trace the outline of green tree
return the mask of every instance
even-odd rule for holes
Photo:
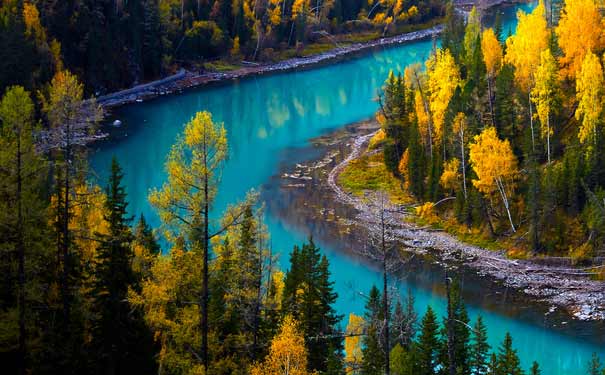
[[[153,255],[160,255],[161,249],[156,237],[153,232],[153,230],[146,221],[145,217],[141,214],[137,223],[134,229],[134,240],[140,244],[145,248]]]
[[[487,341],[487,329],[483,322],[482,316],[478,316],[475,324],[473,327],[473,335],[471,345],[469,351],[469,362],[471,374],[476,375],[483,375],[488,374],[489,366],[489,354],[490,346]]]
[[[420,329],[420,335],[418,340],[417,347],[419,370],[418,374],[423,375],[430,375],[435,374],[435,370],[437,363],[437,357],[439,345],[438,335],[438,328],[437,319],[431,307],[429,306],[421,322]]]
[[[187,244],[193,251],[202,253],[202,286],[199,298],[201,319],[200,318],[201,338],[199,355],[205,369],[209,367],[208,337],[209,331],[208,312],[209,290],[209,266],[210,240],[223,233],[226,229],[239,223],[246,205],[228,210],[223,221],[213,229],[209,214],[217,192],[220,170],[227,155],[227,141],[225,127],[221,124],[215,124],[212,120],[211,113],[199,111],[185,127],[184,134],[178,138],[169,155],[166,163],[167,181],[160,190],[153,190],[149,197],[150,203],[158,209],[161,219],[171,230],[170,238],[174,241],[180,238],[187,239]]]
[[[383,333],[384,317],[381,293],[377,287],[373,286],[369,293],[367,302],[365,308],[365,315],[364,319],[366,323],[366,330],[362,342],[362,361],[361,372],[365,375],[378,375],[383,374],[385,366],[384,361],[383,346],[381,336]]]
[[[285,276],[282,306],[282,313],[291,315],[298,321],[305,336],[310,370],[327,371],[329,359],[336,355],[340,356],[342,351],[342,340],[334,337],[338,324],[343,317],[335,312],[333,305],[337,298],[333,283],[330,279],[329,263],[325,255],[321,254],[319,249],[311,239],[301,247],[295,246],[290,257],[290,268]]]
[[[106,192],[105,208],[106,212],[104,218],[108,224],[108,234],[104,235],[98,233],[97,237],[101,244],[97,251],[93,273],[94,279],[91,293],[92,309],[95,315],[93,319],[93,346],[99,357],[98,365],[105,373],[114,374],[127,365],[126,353],[129,353],[128,342],[127,337],[131,322],[129,318],[130,307],[126,299],[129,286],[135,281],[130,264],[132,259],[131,245],[132,235],[129,225],[131,219],[127,215],[127,206],[126,195],[122,182],[123,174],[120,166],[114,156],[111,165],[111,171]]]
[[[507,332],[504,340],[498,352],[497,359],[497,365],[496,370],[497,375],[523,375],[524,373],[520,366],[520,360],[517,354],[516,350],[513,349],[512,342],[512,338],[508,332]]]
[[[2,257],[1,272],[6,276],[2,285],[1,290],[2,300],[8,302],[0,305],[0,317],[9,332],[2,341],[2,346],[17,354],[16,366],[21,374],[25,374],[32,356],[28,351],[39,334],[32,325],[37,319],[38,312],[31,307],[33,303],[41,304],[43,265],[49,261],[47,250],[48,241],[46,204],[43,198],[43,177],[46,172],[43,160],[35,150],[34,135],[34,106],[28,92],[18,85],[7,89],[0,103],[0,196],[4,197],[0,201],[0,253]]]

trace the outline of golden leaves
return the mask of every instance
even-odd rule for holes
[[[228,149],[226,131],[223,125],[214,123],[209,112],[198,112],[186,126],[183,134],[179,138],[169,154],[165,167],[168,175],[167,181],[160,190],[155,189],[150,192],[149,199],[150,203],[158,209],[160,217],[164,223],[170,226],[177,225],[190,226],[203,215],[203,207],[212,202],[216,193],[217,173],[227,156]],[[205,193],[206,185],[208,192],[207,197]]]
[[[460,162],[458,158],[453,158],[444,163],[444,170],[440,178],[440,184],[444,189],[453,190],[457,188],[459,184],[460,178],[460,172],[459,174],[460,166]]]
[[[558,43],[565,55],[560,59],[564,68],[563,73],[566,77],[573,78],[577,75],[581,68],[584,58],[589,51],[597,51],[602,49],[605,45],[605,36],[603,33],[604,21],[600,14],[598,4],[593,0],[566,0],[564,7],[561,11],[561,17],[558,25],[555,30],[558,39]]]
[[[582,119],[578,135],[581,143],[591,142],[596,141],[596,131],[602,114],[605,95],[604,79],[602,66],[598,56],[589,51],[586,55],[582,64],[581,69],[578,73],[576,79],[576,95],[579,102],[575,115],[578,120]]]
[[[490,127],[485,129],[482,133],[474,137],[474,143],[470,143],[470,162],[478,178],[472,181],[473,185],[481,192],[485,194],[490,194],[497,189],[499,184],[507,184],[510,189],[512,189],[512,182],[516,176],[517,172],[517,161],[508,140],[499,140],[495,127]]]
[[[481,42],[481,47],[483,55],[484,62],[489,76],[494,77],[499,71],[502,65],[503,56],[503,52],[502,47],[496,36],[494,31],[492,28],[488,28],[482,33]]]
[[[557,63],[550,50],[551,49],[547,49],[541,52],[541,61],[536,72],[535,87],[532,89],[531,96],[532,101],[536,104],[537,112],[541,126],[541,133],[544,138],[553,134],[549,119],[550,113],[552,109],[558,89],[559,76]]]
[[[550,33],[547,26],[544,3],[540,0],[538,5],[529,15],[520,10],[517,15],[518,23],[515,35],[508,38],[506,42],[507,50],[505,58],[506,62],[512,64],[515,68],[515,79],[523,91],[529,92],[534,82],[534,73],[540,63],[540,55],[542,51],[548,48]]]
[[[307,370],[307,351],[305,345],[304,338],[298,327],[298,323],[290,316],[286,316],[283,321],[279,333],[275,336],[271,342],[269,353],[263,362],[255,365],[251,370],[251,375],[281,375],[285,374],[292,375],[306,375],[310,373]]]
[[[460,82],[460,74],[454,59],[449,50],[444,50],[438,49],[434,55],[429,58],[426,63],[428,77],[429,105],[434,127],[433,130],[434,142],[439,143],[443,136],[443,129],[445,117],[449,102]]]
[[[347,373],[352,373],[354,369],[362,363],[363,355],[362,357],[361,336],[364,330],[365,322],[363,318],[352,313],[349,314],[349,322],[346,329],[346,335],[344,345],[344,349],[346,354],[345,361],[347,364]]]

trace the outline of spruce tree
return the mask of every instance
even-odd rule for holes
[[[416,333],[417,315],[414,309],[414,297],[409,291],[404,304],[399,299],[396,305],[392,318],[392,339],[391,341],[393,345],[400,344],[405,350],[409,350]]]
[[[513,349],[512,343],[512,339],[511,335],[507,332],[504,340],[499,350],[497,357],[497,375],[523,375],[524,373],[520,366],[520,360],[517,354],[516,350]]]
[[[337,326],[342,319],[342,315],[337,314],[333,306],[337,298],[333,283],[330,279],[329,262],[311,239],[301,247],[295,246],[290,258],[290,268],[285,277],[282,307],[284,315],[290,314],[299,322],[305,337],[308,354],[308,364],[309,370],[326,371],[329,367],[334,368],[334,362],[336,358],[342,355],[342,340],[334,337],[338,330]]]
[[[483,322],[482,316],[478,316],[475,324],[473,327],[473,336],[469,351],[469,362],[471,374],[476,375],[483,375],[488,374],[489,368],[489,354],[490,346],[487,341],[487,329]]]
[[[161,251],[161,248],[154,233],[152,228],[148,224],[142,213],[136,225],[134,231],[134,240],[144,247],[153,255],[159,255]]]
[[[438,328],[437,319],[431,307],[429,306],[422,320],[420,327],[420,336],[418,340],[417,347],[419,371],[418,375],[431,375],[435,374],[435,370],[437,363],[437,355],[439,346],[438,333]]]
[[[122,183],[123,173],[115,157],[112,160],[109,182],[106,191],[105,216],[108,226],[108,234],[97,234],[98,238],[101,243],[97,253],[93,274],[94,278],[92,292],[92,309],[95,315],[93,322],[93,347],[98,354],[99,366],[104,372],[112,374],[117,373],[126,366],[126,354],[129,350],[128,345],[128,333],[131,329],[130,312],[130,307],[127,301],[128,288],[134,281],[134,276],[130,264],[132,257],[131,247],[132,235],[128,224],[131,219],[127,215],[127,208],[126,193]]]
[[[365,307],[365,314],[364,318],[366,323],[366,331],[362,341],[362,374],[367,375],[379,375],[383,374],[385,365],[384,360],[384,355],[382,346],[381,333],[384,322],[384,317],[382,305],[382,295],[377,287],[373,286],[369,293],[368,300]]]

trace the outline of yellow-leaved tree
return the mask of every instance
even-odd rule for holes
[[[365,324],[363,317],[351,313],[349,316],[349,322],[347,326],[344,348],[346,356],[345,355],[346,370],[347,374],[352,373],[361,366],[363,357],[362,353],[361,340]]]
[[[310,374],[307,370],[307,353],[304,338],[296,320],[290,316],[286,316],[281,325],[279,333],[273,338],[269,349],[269,353],[263,362],[255,365],[251,370],[251,375],[305,375]]]
[[[601,116],[603,112],[603,106],[605,98],[605,93],[604,78],[602,66],[598,56],[589,51],[584,58],[581,69],[578,73],[576,79],[576,95],[579,102],[575,115],[577,119],[581,121],[579,132],[578,134],[580,142],[584,144],[589,142],[596,145],[598,125],[602,123]]]
[[[444,189],[453,191],[457,189],[459,185],[460,175],[459,171],[460,167],[460,161],[456,158],[452,158],[444,163],[444,170],[440,178],[440,184]]]
[[[550,139],[553,133],[552,127],[550,121],[551,113],[555,104],[559,87],[559,79],[558,66],[556,61],[550,50],[546,49],[541,54],[541,61],[536,72],[535,80],[536,82],[531,94],[532,101],[536,104],[537,114],[540,121],[541,133],[542,138],[546,138],[547,142],[547,150],[548,164],[551,160],[550,143]]]
[[[517,83],[524,92],[528,93],[531,89],[534,83],[534,74],[540,63],[540,57],[541,51],[545,50],[548,46],[550,34],[545,16],[545,9],[543,1],[541,0],[538,5],[529,15],[520,10],[517,15],[518,23],[515,34],[507,39],[505,61],[511,64],[515,67],[515,79]]]
[[[605,36],[603,32],[604,22],[599,11],[599,6],[595,0],[565,0],[565,5],[561,11],[561,15],[559,23],[555,30],[558,39],[558,43],[564,54],[561,59],[564,75],[569,78],[573,79],[582,67],[582,63],[586,54],[590,51],[600,51],[604,46],[605,40]]]
[[[460,153],[462,174],[462,185],[464,197],[466,200],[467,196],[466,175],[466,156],[465,158],[466,150],[466,141],[465,134],[467,126],[467,122],[465,114],[460,111],[456,116],[454,120],[453,127],[453,132],[457,135],[460,149]]]
[[[494,100],[494,88],[495,78],[502,66],[503,54],[502,46],[497,38],[493,29],[489,28],[482,33],[481,40],[481,46],[484,62],[486,66],[488,90],[488,94],[492,124],[495,118],[493,98]]]
[[[535,83],[535,73],[540,63],[541,51],[547,49],[549,44],[550,32],[547,27],[547,22],[545,16],[545,7],[543,1],[541,0],[538,5],[529,15],[520,10],[517,14],[518,23],[515,35],[508,38],[506,42],[506,49],[505,62],[512,64],[515,68],[515,80],[517,84],[528,96],[529,116],[532,140],[532,149],[535,149],[535,136],[533,122],[533,116],[531,100],[531,91]]]
[[[433,56],[428,59],[426,63],[428,78],[429,104],[431,114],[433,122],[433,137],[436,144],[442,141],[445,117],[449,102],[460,82],[460,73],[455,61],[449,50],[438,49]]]
[[[157,210],[166,229],[169,239],[173,241],[185,241],[186,249],[200,254],[202,266],[201,292],[197,299],[201,307],[197,312],[200,313],[201,341],[198,354],[205,368],[208,368],[209,360],[208,349],[209,251],[211,239],[225,232],[228,228],[241,222],[245,208],[249,203],[229,209],[220,223],[210,223],[210,212],[218,187],[221,168],[228,153],[226,131],[223,125],[214,123],[209,112],[198,112],[185,127],[183,134],[179,138],[169,154],[166,164],[167,180],[160,190],[154,189],[149,196],[149,201]]]
[[[473,185],[481,192],[491,198],[494,193],[498,192],[501,198],[509,220],[512,231],[516,232],[511,213],[510,207],[509,196],[513,193],[514,187],[514,181],[518,172],[517,161],[508,140],[500,140],[494,127],[485,128],[482,133],[474,137],[474,143],[470,144],[469,149],[470,162],[477,178],[472,181]]]

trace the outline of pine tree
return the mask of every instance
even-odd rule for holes
[[[487,341],[487,329],[483,322],[482,316],[478,316],[475,324],[473,327],[473,336],[469,352],[469,362],[471,374],[476,375],[484,375],[488,374],[489,368],[489,354],[490,346]]]
[[[406,350],[408,351],[416,334],[417,315],[414,309],[414,298],[412,293],[409,290],[404,304],[402,304],[401,300],[398,300],[392,317],[392,341],[391,339],[392,345],[399,344]]]
[[[541,375],[541,371],[537,362],[534,361],[530,370],[530,374],[533,375]]]
[[[146,221],[146,220],[142,213],[135,227],[134,232],[134,240],[140,244],[144,247],[153,255],[157,255],[161,253],[161,248],[158,242],[156,237],[153,232],[153,230]]]
[[[5,324],[6,330],[0,345],[11,352],[11,346],[16,345],[14,352],[16,361],[12,363],[12,357],[7,361],[7,365],[19,370],[19,374],[25,374],[32,358],[31,351],[39,337],[40,333],[31,324],[39,321],[41,312],[33,305],[42,305],[41,294],[31,292],[42,288],[42,281],[49,276],[45,271],[52,258],[48,251],[50,238],[47,225],[50,218],[46,216],[46,204],[43,197],[43,176],[47,173],[43,159],[35,150],[34,105],[29,94],[21,87],[15,86],[7,89],[0,103],[0,197],[0,258],[0,272],[3,276],[0,286],[0,298],[1,302],[0,318]],[[11,338],[17,339],[13,343]]]
[[[131,350],[130,345],[135,345],[130,339],[129,334],[132,329],[131,324],[130,307],[127,301],[128,287],[134,283],[135,279],[131,268],[132,252],[130,244],[133,239],[129,225],[131,219],[128,215],[127,210],[126,192],[122,184],[123,172],[114,156],[111,166],[111,173],[106,191],[105,214],[104,218],[108,224],[108,235],[98,234],[98,240],[102,243],[97,252],[93,274],[94,278],[91,294],[92,300],[92,310],[95,315],[93,322],[93,347],[99,359],[98,367],[105,373],[113,374],[121,372],[129,365],[127,355]]]
[[[498,375],[523,375],[524,373],[520,366],[520,360],[517,354],[516,350],[513,349],[512,342],[512,338],[508,332],[507,332],[504,340],[499,350],[497,357],[497,367],[496,367]]]
[[[334,357],[342,354],[342,340],[334,338],[338,323],[342,320],[342,316],[336,313],[333,305],[337,298],[333,283],[330,279],[329,262],[311,238],[308,242],[301,247],[295,246],[290,258],[290,268],[285,277],[282,307],[282,313],[291,315],[298,321],[306,339],[306,343],[309,355],[309,370],[326,371],[329,363],[334,367]]]
[[[379,375],[383,374],[384,368],[384,357],[382,345],[381,333],[384,322],[384,318],[382,304],[382,297],[378,288],[374,285],[369,293],[368,300],[365,307],[365,313],[366,331],[362,343],[362,374],[367,375]]]
[[[437,363],[437,354],[439,346],[438,333],[438,328],[437,319],[431,307],[429,306],[422,320],[420,327],[420,336],[418,340],[417,347],[419,367],[418,375],[430,375],[435,374],[435,370]]]

